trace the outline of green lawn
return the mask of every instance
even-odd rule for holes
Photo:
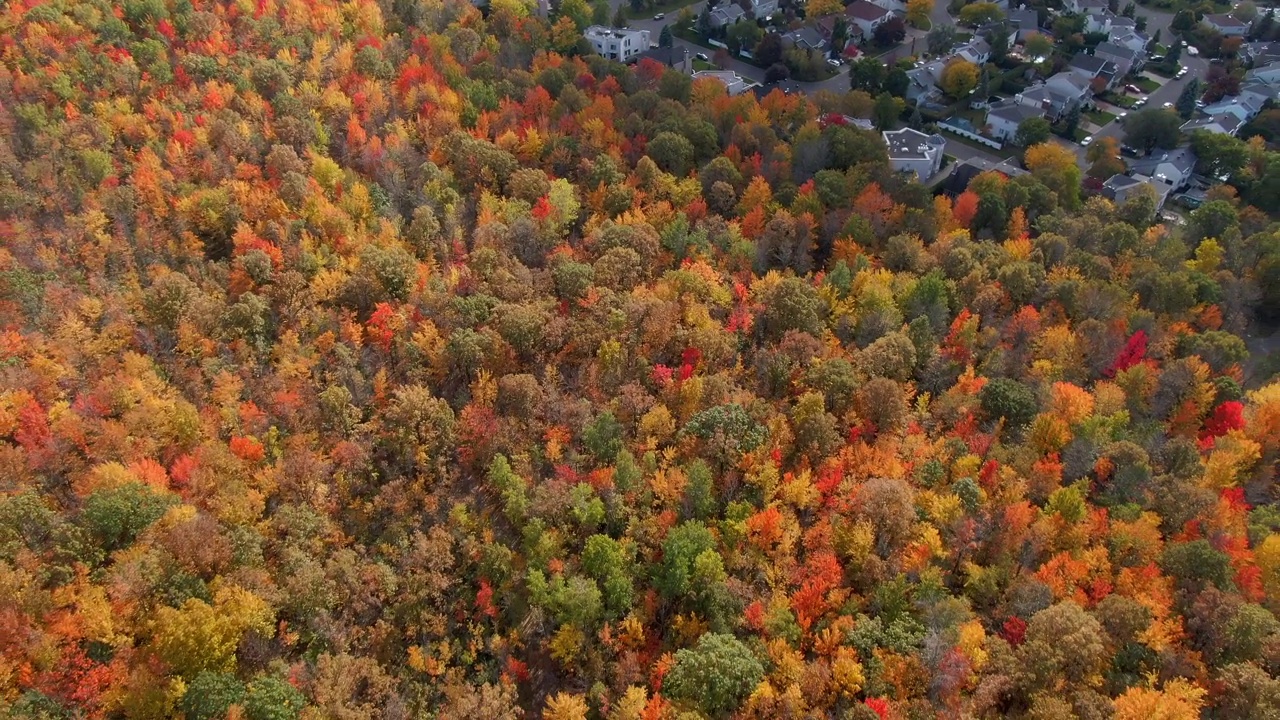
[[[946,131],[941,131],[941,133],[948,143],[957,143],[969,146],[980,150],[990,155],[1000,157],[1006,159],[1015,159],[1020,157],[1020,149],[1011,144],[1007,144],[1000,150],[993,148]]]
[[[1160,83],[1145,77],[1141,77],[1131,83],[1140,88],[1143,92],[1148,94],[1155,91],[1160,87]]]
[[[1083,114],[1091,122],[1099,126],[1105,126],[1116,119],[1116,115],[1102,110],[1094,110]]]
[[[717,68],[710,63],[695,58],[692,64],[695,71],[715,70]]]
[[[1136,98],[1126,94],[1127,95],[1119,95],[1109,96],[1104,99],[1111,104],[1122,107],[1127,109],[1131,108],[1136,101]]]

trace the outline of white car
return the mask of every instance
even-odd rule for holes
[[[1128,116],[1127,115],[1127,111],[1122,111],[1118,113],[1117,118],[1119,119],[1123,119]]]
[[[1079,144],[1083,147],[1086,147],[1092,143],[1094,139],[1092,136],[1088,136],[1081,140]]]
[[[839,68],[842,66],[842,62],[840,60],[831,58],[826,61],[828,65],[834,68]]]
[[[664,13],[659,13],[655,15],[653,17],[654,22],[655,21],[660,21],[666,18]]]
[[[695,56],[696,59],[705,62],[709,61],[709,56],[705,53],[698,52]]]
[[[1192,46],[1187,48],[1187,53],[1192,56],[1199,56],[1199,51],[1196,47]]]
[[[1170,109],[1174,107],[1174,104],[1171,102],[1165,102],[1162,107],[1165,109]]]

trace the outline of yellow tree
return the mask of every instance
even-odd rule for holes
[[[906,18],[907,22],[916,27],[925,27],[929,22],[929,18],[934,6],[934,0],[908,0],[906,7]]]
[[[1125,164],[1120,156],[1119,147],[1119,141],[1113,137],[1101,137],[1089,147],[1085,157],[1091,164],[1088,173],[1091,177],[1106,178],[1125,172]]]
[[[544,720],[585,720],[588,710],[587,704],[582,696],[562,692],[548,699],[547,705],[542,716]]]
[[[976,64],[960,58],[954,58],[945,67],[942,74],[940,84],[941,89],[949,96],[956,99],[964,98],[977,87],[980,71]]]
[[[820,17],[838,14],[844,11],[844,3],[840,0],[807,0],[805,8],[807,17]]]
[[[1114,701],[1114,720],[1198,720],[1206,691],[1183,679],[1175,679],[1165,684],[1164,691],[1147,688],[1133,687]]]
[[[1034,176],[1047,187],[1057,193],[1060,204],[1069,209],[1077,208],[1080,202],[1079,195],[1081,172],[1074,152],[1067,148],[1051,141],[1028,148],[1024,155],[1024,163]]]

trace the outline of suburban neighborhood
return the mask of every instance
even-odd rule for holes
[[[1069,0],[1046,4],[913,0],[807,0],[753,0],[698,2],[650,16],[638,15],[644,0],[629,1],[635,19],[626,19],[621,1],[614,0],[616,27],[592,25],[583,32],[595,53],[624,62],[654,61],[700,80],[720,82],[731,96],[752,91],[762,98],[772,92],[843,95],[849,122],[880,133],[893,167],[937,188],[960,164],[1017,173],[1026,148],[1048,142],[1070,150],[1084,174],[1083,188],[1121,203],[1141,186],[1149,187],[1158,211],[1171,199],[1190,209],[1220,177],[1203,173],[1216,164],[1198,161],[1195,147],[1212,145],[1211,135],[1246,139],[1280,120],[1280,28],[1273,9],[1242,3],[1210,14],[1189,8],[1148,6],[1114,0]]]

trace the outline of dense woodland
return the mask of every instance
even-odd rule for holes
[[[1152,224],[1154,201],[1082,197],[1080,170],[1051,145],[1028,150],[1029,176],[980,175],[954,200],[892,173],[880,137],[843,122],[870,104],[865,94],[735,96],[647,61],[631,68],[581,54],[573,18],[542,19],[516,0],[495,0],[485,14],[463,0],[10,0],[0,13],[0,718],[326,719],[1065,718],[1280,718],[1280,516],[1273,477],[1280,452],[1280,386],[1243,338],[1280,316],[1280,223],[1247,201],[1263,191],[1220,185],[1182,227]],[[1257,178],[1280,156],[1254,141],[1240,175]]]

